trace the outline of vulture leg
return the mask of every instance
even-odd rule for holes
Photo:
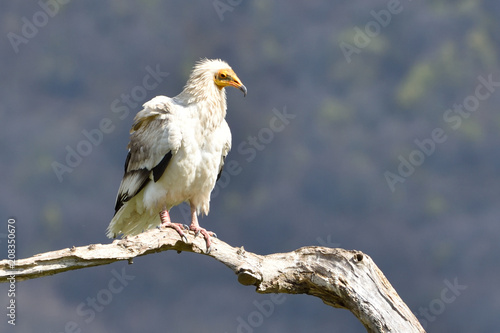
[[[179,223],[172,223],[170,217],[169,213],[167,209],[162,210],[160,213],[161,224],[160,227],[168,228],[172,228],[176,230],[184,242],[187,243],[188,241],[183,231],[184,227],[184,225]]]
[[[217,237],[215,233],[214,232],[208,231],[204,228],[200,227],[198,221],[196,209],[192,204],[191,207],[191,213],[192,221],[189,229],[195,232],[195,237],[199,235],[201,233],[203,236],[206,242],[206,249],[207,247],[206,253],[209,254],[211,250],[211,236],[213,237]]]

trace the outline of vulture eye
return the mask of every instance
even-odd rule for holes
[[[221,73],[220,76],[220,78],[224,79],[228,76],[224,73]]]

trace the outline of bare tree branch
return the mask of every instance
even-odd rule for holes
[[[309,294],[321,298],[325,304],[335,307],[348,309],[360,320],[369,332],[425,332],[416,318],[399,296],[369,256],[361,252],[314,246],[301,248],[289,253],[279,253],[262,256],[247,251],[242,248],[235,248],[220,240],[213,239],[212,250],[209,255],[224,264],[237,274],[239,282],[244,285],[254,285],[259,293]],[[95,244],[38,254],[29,258],[17,260],[13,269],[9,260],[0,260],[0,282],[6,282],[9,277],[15,274],[16,282],[92,266],[104,265],[126,259],[131,263],[135,257],[168,250],[185,251],[204,254],[205,242],[202,237],[196,237],[191,233],[187,236],[191,243],[187,244],[181,241],[176,231],[169,229],[164,230],[152,229],[137,236],[114,241],[110,244]]]

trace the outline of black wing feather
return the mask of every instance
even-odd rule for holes
[[[117,197],[115,207],[115,215],[123,205],[141,191],[148,183],[151,179],[150,180],[151,171],[153,175],[153,179],[155,182],[159,180],[163,174],[170,161],[172,157],[172,153],[169,151],[159,163],[151,170],[145,168],[134,170],[127,171],[128,167],[131,157],[131,153],[129,150],[125,163],[125,173],[123,179],[135,177],[136,179],[136,183],[140,184],[135,191],[131,192],[121,192]]]
[[[124,169],[124,175],[123,179],[131,177],[136,177],[140,185],[136,191],[129,193],[128,191],[119,193],[116,199],[115,210],[115,215],[121,207],[129,200],[138,193],[146,186],[150,179],[149,178],[150,171],[145,168],[134,170],[127,171],[128,167],[131,157],[131,152],[129,151],[125,162]]]
[[[152,169],[154,182],[156,182],[160,179],[169,163],[172,157],[172,154],[170,150],[157,165]]]
[[[222,156],[222,161],[219,172],[217,176],[216,182],[217,181],[220,179],[223,169],[226,157],[227,156]]]
[[[137,191],[131,193],[127,192],[123,193],[120,193],[117,197],[115,208],[115,215],[121,207],[144,188],[150,180],[149,175],[150,175],[150,171],[146,169],[138,169],[140,170],[135,170],[127,172],[124,177],[137,177],[138,181],[141,185],[138,187]]]

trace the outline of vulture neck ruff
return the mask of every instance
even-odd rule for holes
[[[213,129],[219,126],[225,117],[227,105],[226,100],[226,91],[215,84],[214,78],[218,71],[225,68],[230,69],[229,65],[223,61],[219,60],[202,60],[196,64],[182,92],[175,98],[179,103],[189,107],[195,105],[200,113],[200,118],[206,125],[208,129]]]

